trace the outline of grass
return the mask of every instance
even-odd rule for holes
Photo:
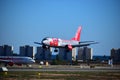
[[[20,72],[22,71],[18,71],[14,72],[7,72],[7,74],[5,73],[0,72],[0,80],[37,80],[41,79],[48,80],[48,79],[53,80],[57,80],[55,79],[60,80],[120,80],[120,72],[65,72],[49,71],[47,72],[46,70],[46,72],[32,71]]]

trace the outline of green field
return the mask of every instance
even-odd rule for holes
[[[120,80],[120,72],[59,72],[55,71],[57,72],[53,71],[55,72],[51,71],[47,72],[42,72],[30,71],[22,72],[17,71],[15,72],[10,72],[4,73],[0,72],[0,80],[42,80],[40,79],[45,80]]]

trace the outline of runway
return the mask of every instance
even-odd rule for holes
[[[65,71],[76,72],[80,71],[79,72],[81,71],[82,73],[83,71],[86,72],[96,72],[94,71],[101,72],[120,72],[120,68],[118,67],[97,67],[93,68],[87,67],[82,67],[68,66],[49,66],[47,67],[41,66],[38,68],[31,68],[33,67],[29,68],[8,68],[8,71],[44,71],[42,72],[47,71]]]
[[[120,78],[120,68],[118,67],[114,67],[106,66],[108,67],[99,66],[99,67],[97,66],[93,68],[92,68],[88,66],[79,66],[63,65],[54,65],[54,66],[52,65],[48,66],[34,65],[33,67],[29,67],[28,69],[28,67],[20,66],[19,67],[15,66],[11,67],[6,67],[8,68],[7,77],[2,75],[0,78],[2,80],[7,80],[8,78],[12,80],[17,80],[15,79],[24,80],[40,80],[38,79],[46,80],[50,79],[51,80],[101,80],[99,79],[108,80],[119,80]],[[12,75],[12,79],[11,77]]]

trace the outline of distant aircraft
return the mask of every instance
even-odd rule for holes
[[[80,28],[79,26],[75,36],[70,40],[65,40],[58,38],[54,38],[46,37],[40,42],[42,43],[36,42],[33,43],[37,44],[42,45],[42,47],[46,49],[50,47],[54,47],[55,49],[54,52],[57,52],[58,50],[56,48],[66,48],[66,51],[72,50],[72,48],[76,47],[80,47],[89,46],[89,45],[98,43],[99,42],[90,41],[86,41],[80,42],[80,36],[82,28],[80,25]]]
[[[5,66],[9,65],[12,66],[15,64],[19,66],[22,66],[20,65],[24,64],[28,66],[29,66],[29,64],[35,63],[35,59],[34,61],[33,59],[29,57],[25,57],[13,56],[0,56],[0,61],[1,63],[5,63]]]

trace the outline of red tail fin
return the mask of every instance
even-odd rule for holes
[[[80,41],[80,36],[82,27],[80,26],[78,29],[74,38],[71,39],[73,40]]]

